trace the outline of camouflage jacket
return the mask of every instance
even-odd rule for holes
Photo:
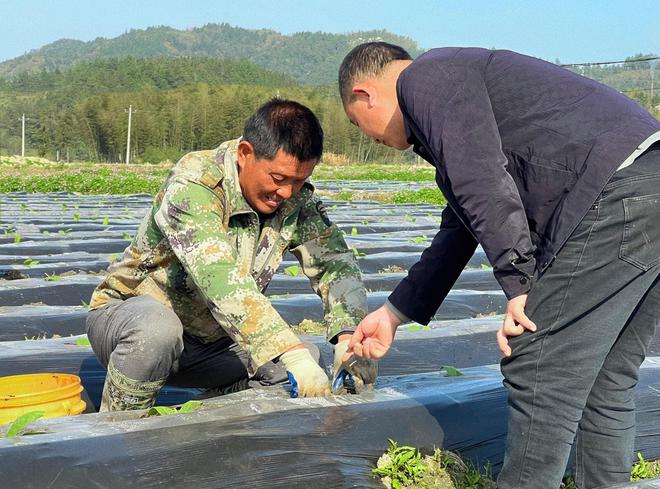
[[[366,312],[366,295],[359,268],[338,227],[330,222],[321,203],[313,194],[313,185],[306,183],[298,194],[282,203],[275,213],[266,220],[261,231],[257,214],[244,199],[239,185],[236,154],[238,139],[223,144],[216,150],[193,152],[186,155],[173,167],[129,246],[119,261],[111,265],[105,278],[92,295],[90,310],[102,307],[110,298],[125,299],[146,293],[172,309],[182,321],[185,331],[208,343],[228,335],[249,353],[251,375],[260,366],[301,341],[297,337],[263,294],[281,262],[285,251],[290,250],[298,260],[313,289],[323,300],[328,339],[332,340],[341,331],[354,329]]]

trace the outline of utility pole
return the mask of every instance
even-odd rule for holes
[[[129,165],[130,159],[130,144],[131,132],[132,110],[132,105],[129,105],[128,114],[128,121],[127,142],[126,154],[125,163]]]
[[[25,157],[25,121],[30,119],[25,117],[25,114],[22,114],[22,119],[21,117],[22,125],[22,142],[21,157]]]
[[[655,67],[657,60],[651,60],[649,65],[650,69],[650,107],[652,111],[655,107],[654,102],[654,77]]]

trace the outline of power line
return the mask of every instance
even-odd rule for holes
[[[560,64],[559,66],[565,67],[588,66],[608,65],[615,64],[619,64],[639,62],[659,60],[660,56],[648,56],[638,58],[619,61],[592,62],[584,63],[580,63]]]

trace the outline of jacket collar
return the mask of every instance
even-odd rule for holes
[[[221,185],[226,196],[230,207],[230,216],[241,214],[252,213],[256,214],[256,212],[248,203],[243,196],[239,181],[237,153],[238,145],[242,138],[224,142],[218,149],[216,155],[216,161],[221,167],[223,171],[224,177]],[[314,187],[308,179],[304,184],[300,192],[293,197],[284,201],[273,215],[283,219],[290,215],[304,202],[310,198],[314,191]]]

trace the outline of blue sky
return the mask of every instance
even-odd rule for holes
[[[305,31],[346,32],[359,30],[384,29],[413,38],[424,48],[453,45],[507,48],[553,61],[557,59],[563,62],[585,62],[618,60],[640,52],[660,54],[660,4],[658,0],[599,1],[477,0],[473,1],[447,0],[351,0],[300,1],[286,0],[190,0],[186,1],[155,0],[0,0],[0,60],[6,60],[64,37],[87,41],[99,37],[115,37],[132,28],[143,28],[155,25],[167,25],[178,28],[196,27],[211,22],[225,22],[245,28],[268,28],[284,33]]]

